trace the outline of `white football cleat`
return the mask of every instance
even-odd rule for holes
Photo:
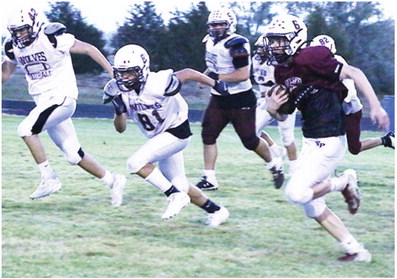
[[[114,177],[114,181],[112,185],[111,186],[111,205],[116,207],[121,206],[121,205],[123,201],[123,193],[126,182],[126,178],[124,175],[120,174],[115,174]]]
[[[171,194],[167,199],[168,203],[169,202],[167,207],[165,211],[162,216],[162,220],[166,220],[170,219],[178,214],[181,210],[183,208],[189,204],[190,202],[190,198],[187,193],[183,192],[178,192]]]
[[[53,178],[46,179],[42,179],[39,185],[36,189],[29,197],[31,199],[36,199],[45,197],[53,193],[58,191],[62,189],[62,185],[61,183],[57,177],[53,177]]]
[[[230,215],[229,211],[223,206],[221,206],[221,208],[213,213],[208,214],[208,218],[206,222],[206,226],[211,227],[217,227],[223,223],[227,221]]]
[[[371,262],[372,258],[371,253],[360,244],[360,247],[356,252],[352,253],[346,253],[345,256],[340,257],[339,256],[338,261],[346,262],[350,261],[367,262]]]

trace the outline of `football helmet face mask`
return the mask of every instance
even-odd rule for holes
[[[319,35],[315,37],[310,44],[310,46],[323,46],[327,47],[334,55],[336,52],[336,47],[335,42],[332,37],[331,37],[327,35]]]
[[[207,24],[209,27],[207,31],[209,35],[214,42],[217,42],[228,36],[232,34],[236,31],[237,19],[233,11],[229,9],[219,9],[211,12],[208,18]]]
[[[16,13],[11,15],[8,19],[7,24],[7,28],[11,34],[13,43],[15,45],[19,48],[24,48],[30,45],[36,38],[41,28],[44,23],[39,13],[36,9],[31,7],[29,8],[25,7],[18,9]]]
[[[260,58],[261,62],[261,64],[269,60],[270,57],[269,54],[268,50],[265,44],[264,34],[260,35],[254,45],[256,48],[256,55],[257,53]]]
[[[150,59],[145,49],[137,45],[131,45],[127,45],[119,49],[116,53],[114,59],[114,77],[120,90],[127,92],[126,91],[136,90],[139,94],[140,89],[142,88],[146,81],[149,73]]]
[[[265,37],[265,43],[270,54],[274,59],[278,63],[285,63],[289,57],[294,55],[297,51],[306,46],[307,38],[307,28],[303,21],[296,17],[289,15],[284,16],[278,16],[273,19],[267,27],[267,31]]]

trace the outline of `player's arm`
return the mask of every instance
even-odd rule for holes
[[[71,53],[88,55],[89,56],[96,62],[106,71],[109,73],[110,77],[113,77],[113,70],[111,65],[109,62],[101,52],[94,46],[90,44],[76,39],[74,44],[70,49]]]
[[[250,54],[249,43],[247,39],[243,37],[233,37],[233,38],[224,43],[225,48],[229,50],[229,54],[232,58],[232,63],[235,69],[235,70],[230,73],[226,74],[221,74],[210,72],[206,74],[210,77],[216,80],[222,80],[228,82],[240,82],[248,80],[250,77]]]
[[[122,133],[126,130],[127,124],[127,114],[125,113],[123,113],[119,115],[117,114],[115,114],[113,122],[115,128],[117,132]]]
[[[10,62],[6,60],[2,62],[2,83],[6,82],[10,77],[14,71],[16,67],[16,64]]]
[[[174,73],[177,78],[183,83],[188,80],[193,81],[200,82],[200,83],[208,85],[215,89],[216,91],[223,95],[226,95],[230,93],[228,93],[228,89],[224,81],[215,80],[209,77],[208,76],[197,71],[189,68],[185,68],[185,69],[178,71]]]
[[[348,78],[352,79],[357,87],[367,99],[369,103],[371,111],[370,114],[371,119],[374,124],[378,123],[378,127],[381,129],[389,129],[390,123],[389,117],[386,112],[382,107],[378,99],[372,86],[364,73],[358,68],[348,65],[343,65],[340,74],[340,78],[344,79]]]

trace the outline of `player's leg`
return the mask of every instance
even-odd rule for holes
[[[212,227],[216,227],[223,223],[228,219],[229,215],[229,211],[224,207],[218,205],[212,201],[197,187],[189,183],[185,174],[184,160],[183,155],[183,150],[163,160],[159,161],[159,168],[166,178],[174,185],[179,189],[188,193],[189,196],[192,203],[199,207],[208,213],[208,217],[206,225]]]
[[[40,171],[42,179],[39,185],[29,198],[34,199],[41,198],[49,195],[52,193],[60,190],[62,186],[55,172],[50,165],[47,159],[44,148],[39,136],[41,132],[49,129],[55,126],[72,115],[75,107],[68,108],[67,110],[61,109],[65,104],[66,98],[53,98],[49,100],[44,100],[37,97],[35,99],[37,105],[21,123],[18,127],[18,134],[24,141],[27,145]]]
[[[223,129],[225,128],[229,121],[225,115],[223,110],[215,107],[211,101],[204,114],[202,124],[202,131],[201,133],[203,145],[203,149],[204,167],[203,174],[201,180],[195,185],[199,188],[203,190],[214,190],[218,189],[219,185],[216,179],[215,166],[218,153],[216,141],[220,134]]]
[[[364,248],[363,244],[359,243],[349,231],[343,222],[336,214],[326,207],[323,213],[318,216],[314,218],[323,228],[327,230],[329,234],[333,236],[339,243],[343,250],[345,251],[346,255],[337,259],[340,261],[360,261],[371,262],[371,255],[368,250]]]
[[[188,144],[191,138],[180,139],[168,132],[165,132],[150,139],[143,145],[128,159],[127,166],[130,173],[138,175],[143,178],[149,183],[164,193],[168,201],[168,205],[162,216],[162,219],[166,220],[171,218],[178,214],[182,208],[190,203],[190,197],[187,195],[189,184],[183,177],[179,177],[171,181],[164,175],[163,170],[168,158],[182,151]],[[152,163],[159,162],[159,167],[155,167]],[[172,183],[175,182],[179,185],[177,186]],[[178,186],[183,188],[179,190]]]
[[[83,151],[80,144],[71,118],[68,118],[52,127],[49,127],[47,131],[53,141],[64,154],[67,161],[73,165],[77,165],[92,175],[98,178],[111,189],[112,205],[115,206],[120,206],[122,202],[123,192],[126,181],[125,176],[120,174],[113,174],[109,171],[105,170],[93,157]],[[60,115],[67,115],[66,113],[62,113],[63,110],[67,111],[74,110],[75,102],[73,99],[68,98],[65,102],[63,106],[59,108]],[[56,117],[57,113],[53,115]]]
[[[232,109],[228,111],[228,117],[230,118],[234,128],[245,148],[253,151],[260,157],[264,160],[267,168],[272,174],[274,184],[277,189],[281,187],[284,181],[283,167],[281,158],[273,158],[270,152],[269,147],[266,141],[262,138],[257,136],[255,132],[255,116],[256,112],[255,107],[251,107],[248,109]]]
[[[287,117],[287,118],[284,122],[279,121],[278,124],[279,133],[282,141],[287,151],[287,155],[289,160],[289,173],[292,174],[296,171],[297,165],[297,149],[295,143],[295,139],[294,135],[296,115],[296,109],[295,112]]]

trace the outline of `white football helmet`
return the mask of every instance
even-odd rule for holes
[[[24,48],[30,45],[34,41],[38,34],[41,28],[44,23],[44,17],[38,10],[33,7],[23,7],[17,9],[8,19],[7,24],[7,28],[11,34],[14,45],[20,48]],[[28,35],[21,37],[18,33],[24,29],[26,28]]]
[[[306,46],[307,40],[307,28],[304,22],[298,18],[289,14],[284,16],[278,16],[273,19],[267,27],[267,31],[265,36],[269,51],[274,57],[277,62],[283,62],[302,48]],[[274,43],[275,39],[280,39],[280,38],[284,40],[284,45],[279,46],[275,46]]]
[[[121,47],[116,53],[114,59],[114,75],[117,84],[121,91],[125,91],[136,90],[138,93],[142,87],[145,83],[147,79],[150,69],[150,59],[148,54],[145,49],[138,45],[131,44]]]
[[[336,47],[335,42],[333,38],[327,35],[319,35],[315,37],[310,44],[310,46],[323,46],[327,47],[334,55],[336,52]]]
[[[207,24],[209,27],[207,31],[209,35],[212,39],[214,42],[219,41],[229,35],[233,34],[236,30],[237,23],[237,19],[235,14],[232,10],[224,8],[223,8],[210,12],[208,19]],[[212,24],[226,24],[226,29],[222,29],[214,28],[210,25],[214,25]]]

